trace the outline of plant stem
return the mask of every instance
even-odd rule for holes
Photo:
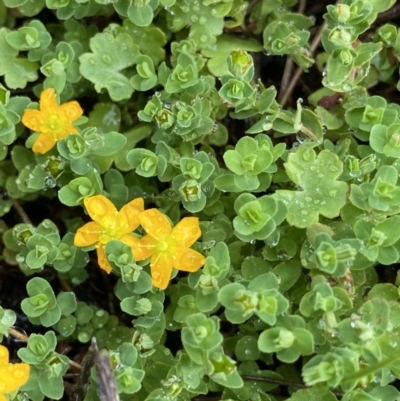
[[[26,213],[25,211],[16,199],[11,198],[12,203],[14,208],[17,212],[23,222],[27,224],[32,224],[32,223],[29,217]]]
[[[63,290],[67,292],[71,292],[73,291],[72,288],[69,283],[65,280],[58,276],[59,277],[57,277],[60,284]]]
[[[287,111],[283,110],[277,114],[277,118],[279,118],[289,124],[293,125],[294,121],[293,117],[289,116]],[[300,124],[300,126],[299,130],[303,133],[313,141],[317,141],[318,140],[316,136],[302,124]],[[272,114],[277,113],[268,108],[267,113],[268,113]]]
[[[291,57],[287,57],[284,70],[282,77],[280,90],[278,98],[278,103],[282,104],[282,99],[284,99],[287,88],[289,84],[291,75],[292,75],[293,65],[293,60]]]
[[[299,3],[298,11],[296,11],[300,14],[304,14],[307,4],[307,0],[300,0]]]
[[[341,381],[341,383],[346,383],[352,381],[361,379],[361,378],[377,372],[390,365],[400,358],[400,352],[399,350],[390,357],[380,361],[378,363],[371,365],[365,367],[352,373],[345,377]]]
[[[266,382],[273,383],[285,386],[290,386],[301,389],[306,389],[311,388],[303,383],[293,382],[288,380],[280,379],[269,378],[260,376],[244,375],[240,376],[245,380],[263,381]],[[344,394],[343,393],[330,390],[332,393],[341,398]]]
[[[289,83],[293,68],[293,60],[291,57],[287,57],[284,70],[282,77],[280,90],[278,98],[278,103],[282,103],[281,102],[284,97],[285,92]],[[297,12],[300,14],[303,14],[305,10],[306,6],[307,0],[300,0],[298,10]]]
[[[246,13],[247,15],[250,14],[253,9],[259,2],[259,0],[253,0],[249,5],[247,8]]]
[[[10,327],[9,329],[8,327],[8,333],[15,338],[16,338],[21,341],[26,343],[28,341],[28,337],[24,334],[15,329]]]
[[[285,106],[298,81],[301,76],[303,72],[302,68],[298,67],[295,72],[292,80],[288,86],[287,89],[282,98],[280,104],[283,108]],[[311,52],[314,52],[318,46],[323,32],[327,27],[327,25],[326,21],[324,21],[315,37],[314,38],[311,44],[310,49],[311,47]]]
[[[9,328],[8,329],[8,333],[13,337],[18,339],[23,342],[27,343],[28,341],[28,336],[11,327]],[[79,370],[81,369],[81,365],[71,360],[69,360],[69,365]]]
[[[307,386],[303,383],[294,382],[282,379],[277,379],[259,376],[246,375],[242,375],[243,380],[247,380],[262,381],[277,384],[287,386],[291,386],[296,388],[305,389],[309,387]]]

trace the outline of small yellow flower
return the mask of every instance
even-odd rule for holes
[[[103,195],[98,195],[84,198],[84,203],[88,213],[93,221],[86,224],[82,227],[78,229],[74,239],[74,245],[80,247],[84,247],[96,244],[98,260],[99,266],[109,274],[112,269],[106,258],[105,249],[106,244],[112,240],[119,240],[132,247],[135,242],[131,232],[139,226],[139,213],[144,210],[144,202],[142,198],[138,198],[128,203],[118,212],[112,202]]]
[[[4,346],[0,344],[0,401],[6,401],[8,400],[5,394],[12,392],[16,390],[27,382],[29,378],[30,369],[30,365],[25,363],[9,364],[9,353],[8,349]]]
[[[141,239],[135,238],[133,247],[135,259],[140,261],[151,257],[150,266],[153,285],[160,289],[164,289],[168,286],[173,268],[183,271],[190,272],[196,272],[205,262],[205,257],[198,252],[189,248],[201,235],[198,218],[192,217],[183,218],[173,229],[167,216],[163,214],[156,209],[149,209],[139,214],[140,223],[148,234]]]
[[[25,126],[39,134],[32,148],[33,152],[43,154],[47,152],[54,147],[57,141],[67,137],[69,133],[77,134],[78,130],[71,124],[76,120],[84,113],[77,101],[72,101],[59,106],[56,100],[56,94],[54,88],[48,88],[43,91],[40,96],[40,110],[30,109],[26,109],[22,118],[22,122]]]

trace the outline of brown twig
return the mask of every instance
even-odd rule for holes
[[[67,292],[71,292],[73,291],[71,285],[65,280],[59,276],[58,275],[58,280],[63,290]]]
[[[249,5],[247,8],[246,13],[246,14],[250,14],[254,7],[258,4],[260,0],[253,0]]]
[[[27,343],[28,341],[28,336],[27,336],[24,334],[15,329],[10,327],[9,329],[8,327],[8,333],[15,338],[16,338],[21,341]]]
[[[280,90],[278,98],[278,103],[282,103],[281,102],[285,95],[285,93],[289,83],[293,68],[293,59],[289,57],[287,57],[283,74],[281,82]],[[298,9],[297,11],[299,14],[303,14],[305,10],[307,2],[307,0],[300,0]]]
[[[16,338],[21,341],[27,343],[29,338],[26,335],[11,327],[9,329],[8,327],[8,332],[12,337]],[[81,369],[81,365],[71,360],[69,360],[69,365],[79,370]]]
[[[282,77],[280,89],[278,99],[278,103],[282,104],[281,103],[285,96],[286,91],[290,81],[290,78],[292,74],[293,64],[293,60],[291,57],[287,57],[284,70]]]
[[[307,0],[300,0],[299,3],[298,11],[296,11],[300,14],[304,14],[307,4]]]
[[[77,368],[75,369],[81,370],[81,365],[74,361],[69,359],[69,365],[72,367]]]
[[[283,108],[285,106],[297,83],[303,72],[303,69],[300,67],[298,67],[295,72],[291,81],[288,86],[286,91],[283,96],[280,102],[280,104]],[[326,21],[324,21],[316,35],[313,40],[310,47],[312,53],[315,51],[319,44],[323,31],[326,29],[327,25]]]
[[[12,203],[14,208],[17,212],[23,222],[27,224],[32,224],[32,223],[29,217],[26,213],[25,211],[16,199],[11,198]]]

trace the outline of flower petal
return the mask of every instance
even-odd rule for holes
[[[42,123],[43,116],[41,111],[34,109],[26,109],[22,117],[22,122],[25,126],[34,131],[39,132],[41,127]]]
[[[149,235],[158,240],[165,240],[167,236],[171,233],[172,229],[171,224],[167,216],[156,209],[149,209],[140,213],[139,217],[140,223],[147,233]]]
[[[99,236],[101,232],[102,234],[103,228],[99,224],[93,221],[86,224],[82,227],[78,229],[75,235],[74,240],[74,245],[79,247],[83,247],[92,245],[99,242]]]
[[[106,257],[105,248],[105,246],[104,245],[100,245],[97,249],[98,265],[99,263],[100,268],[104,270],[109,274],[111,273],[112,269],[112,268],[108,261]]]
[[[118,213],[116,208],[112,202],[109,199],[102,195],[96,195],[91,197],[86,197],[84,200],[84,204],[90,217],[96,222],[101,223],[102,218],[108,215],[115,215]]]
[[[139,213],[144,211],[144,202],[143,198],[138,198],[133,200],[121,208],[118,216],[122,225],[126,225],[127,229],[126,233],[128,233],[136,229],[140,224],[139,217]]]
[[[189,247],[201,236],[201,232],[198,218],[194,217],[185,217],[174,227],[172,231],[171,236],[179,245],[185,247]]]
[[[0,365],[8,364],[9,362],[9,353],[8,348],[2,345],[0,345]]]
[[[40,110],[43,111],[53,111],[59,107],[56,100],[56,93],[54,89],[52,88],[47,88],[41,92],[40,99]]]
[[[25,363],[17,363],[17,364],[1,366],[0,369],[0,384],[2,393],[8,393],[16,390],[27,382],[29,378],[30,369],[30,365]]]
[[[56,143],[56,141],[54,137],[50,135],[41,133],[37,138],[32,147],[32,151],[35,153],[44,154],[46,153],[54,147]]]
[[[150,265],[151,271],[152,282],[154,287],[164,290],[168,285],[171,277],[172,269],[172,261],[167,257],[161,254],[156,254],[152,256]]]
[[[140,239],[135,237],[131,235],[124,235],[120,240],[125,243],[131,247],[136,261],[141,261],[149,258],[155,251],[155,247],[156,241],[151,236],[147,235]]]
[[[72,122],[78,119],[83,113],[83,111],[81,107],[77,101],[71,101],[60,106],[60,108],[64,113],[70,122]]]
[[[191,272],[195,272],[201,268],[205,263],[205,257],[198,252],[189,248],[187,248],[182,250],[175,260],[173,262],[173,267],[181,271]]]
[[[78,130],[73,125],[69,124],[65,124],[61,129],[57,131],[53,131],[53,134],[56,139],[57,140],[61,140],[65,138],[70,134],[79,134]]]

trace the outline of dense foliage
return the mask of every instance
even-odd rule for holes
[[[400,32],[395,24],[400,12],[395,0],[344,0],[340,1],[246,0],[0,0],[0,248],[1,252],[0,333],[0,398],[39,401],[45,399],[106,400],[105,391],[118,393],[121,400],[154,401],[225,399],[239,401],[399,401],[400,357],[400,275],[396,274],[400,255],[400,115],[398,71],[400,59]]]

